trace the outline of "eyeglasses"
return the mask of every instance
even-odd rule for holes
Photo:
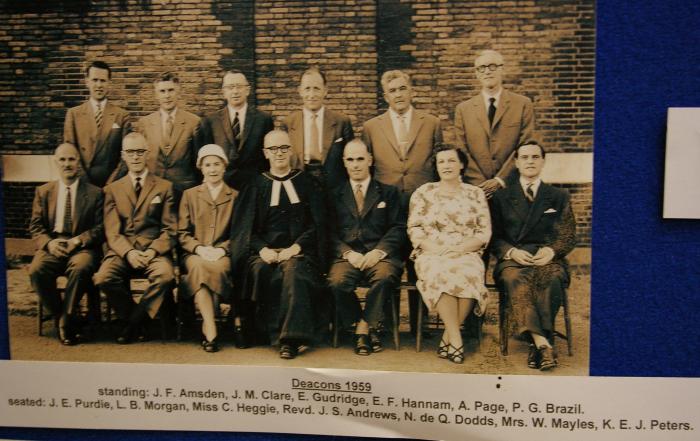
[[[495,71],[499,68],[503,66],[503,64],[498,64],[492,63],[488,65],[481,65],[476,67],[477,72],[482,73],[486,72],[487,67],[489,71]]]
[[[276,154],[278,151],[282,153],[287,153],[291,147],[290,145],[282,145],[278,146],[274,146],[266,147],[264,148],[274,154]]]
[[[249,87],[249,85],[247,84],[233,84],[231,85],[226,85],[222,86],[223,89],[228,90],[243,90]]]
[[[142,157],[148,151],[145,149],[139,149],[135,150],[122,150],[123,153],[127,155],[132,157],[136,156],[138,157]]]

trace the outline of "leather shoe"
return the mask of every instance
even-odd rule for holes
[[[356,334],[355,337],[355,349],[354,347],[355,354],[362,356],[367,356],[371,354],[371,349],[369,343],[369,339],[368,335],[364,334]]]
[[[212,341],[207,341],[203,342],[203,348],[205,352],[211,353],[218,352],[220,348],[216,339],[215,337]]]
[[[295,358],[297,354],[297,350],[294,346],[287,344],[282,344],[279,350],[279,354],[280,358],[285,359],[293,359]]]
[[[241,349],[245,349],[250,347],[244,328],[241,326],[234,326],[234,343],[237,348]]]
[[[74,336],[71,335],[66,328],[62,327],[58,327],[58,338],[62,345],[67,346],[72,346],[78,343]]]
[[[534,344],[529,344],[529,350],[527,358],[527,367],[534,369],[539,369],[540,365],[540,355],[539,351]]]
[[[544,371],[554,368],[558,364],[552,347],[543,345],[538,348],[540,359],[539,370]]]
[[[369,338],[372,351],[373,352],[377,353],[382,351],[383,350],[383,346],[381,340],[374,329],[370,329],[369,334]]]

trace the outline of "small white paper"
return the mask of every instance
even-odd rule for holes
[[[668,108],[668,114],[666,148],[663,210],[663,218],[685,218],[700,219],[700,108]]]

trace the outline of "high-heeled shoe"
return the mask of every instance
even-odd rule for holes
[[[439,358],[446,359],[448,358],[448,349],[450,345],[442,339],[441,339],[437,349],[437,354]]]
[[[464,347],[463,345],[457,348],[451,344],[449,344],[447,359],[452,362],[458,364],[464,364]],[[452,352],[449,351],[452,350]]]

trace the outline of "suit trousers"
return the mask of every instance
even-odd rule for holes
[[[79,303],[84,293],[94,291],[92,276],[98,261],[97,254],[94,250],[84,249],[62,258],[54,256],[43,249],[37,251],[29,267],[29,273],[32,286],[39,296],[42,302],[56,319],[77,316]],[[64,298],[62,301],[56,287],[56,278],[64,275],[67,279]]]
[[[258,256],[250,257],[249,265],[250,270],[248,282],[248,292],[252,300],[258,301],[258,324],[263,324],[272,344],[290,342],[309,342],[314,339],[315,321],[313,304],[315,295],[320,283],[317,270],[312,260],[304,256],[296,256],[277,264],[267,264]]]
[[[564,290],[568,284],[568,274],[562,266],[557,264],[550,264],[543,266],[509,267],[503,269],[496,280],[510,299],[507,315],[509,323],[508,332],[529,339],[528,332],[544,336],[551,339],[556,315],[561,305]]]
[[[328,281],[338,309],[341,326],[347,326],[362,319],[366,321],[370,327],[376,328],[379,323],[383,318],[384,305],[397,288],[401,277],[402,267],[387,260],[382,260],[372,267],[363,271],[353,266],[346,260],[338,260],[333,263],[328,276]],[[356,286],[363,280],[370,286],[366,296],[364,311],[355,293]]]
[[[133,269],[126,260],[116,255],[110,255],[104,259],[98,272],[94,277],[95,283],[107,296],[119,319],[126,320],[146,313],[153,319],[157,313],[166,295],[172,295],[172,290],[174,283],[174,272],[172,263],[169,257],[163,256],[156,256],[144,270]],[[148,279],[148,286],[138,305],[134,301],[131,294],[129,283],[131,278],[144,276]]]

